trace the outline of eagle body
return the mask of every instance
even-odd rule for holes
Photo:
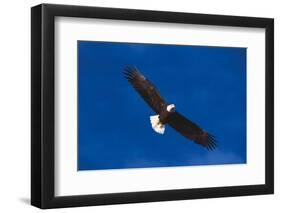
[[[159,115],[151,116],[150,115],[150,119],[153,130],[160,134],[164,134],[165,129],[165,125],[168,121],[169,117],[173,114],[175,110],[175,105],[173,104],[171,104],[161,110],[159,113]]]
[[[159,116],[159,120],[162,124],[166,124],[168,120],[168,117],[173,113],[175,113],[171,111],[170,113],[167,109],[165,109],[161,112],[160,112]]]
[[[186,138],[210,150],[215,149],[217,145],[215,137],[211,134],[207,132],[190,120],[185,117],[175,110],[175,104],[168,104],[160,94],[156,88],[136,67],[132,66],[128,66],[125,68],[124,75],[125,77],[133,87],[157,115],[150,116],[150,120],[152,127],[154,131],[160,134],[164,134],[165,129],[165,125],[168,125]]]

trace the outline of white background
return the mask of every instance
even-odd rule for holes
[[[264,168],[265,108],[265,33],[264,29],[210,26],[207,28],[201,25],[191,25],[124,21],[100,20],[92,19],[57,17],[55,27],[55,71],[56,105],[55,110],[56,114],[55,155],[56,174],[55,183],[56,187],[55,192],[56,196],[141,191],[189,188],[196,188],[259,184],[264,184],[265,173]],[[164,168],[107,170],[77,172],[77,57],[77,40],[153,43],[178,44],[194,45],[247,47],[247,164],[233,165],[222,165],[187,167],[168,167]]]
[[[42,2],[37,0],[23,1],[5,1],[1,2],[1,19],[0,47],[1,61],[0,66],[1,70],[0,85],[0,95],[1,99],[0,112],[0,124],[1,129],[0,140],[2,145],[0,153],[1,176],[0,177],[0,199],[1,203],[0,208],[0,212],[38,212],[39,210],[28,205],[29,201],[30,192],[30,7]],[[279,212],[281,199],[281,172],[280,168],[281,156],[279,141],[281,141],[281,134],[278,130],[281,126],[281,93],[280,95],[281,87],[280,62],[276,59],[280,58],[281,48],[279,41],[281,34],[280,18],[281,18],[279,1],[268,0],[266,1],[250,1],[240,0],[232,1],[218,0],[206,1],[198,0],[194,1],[182,0],[165,1],[161,0],[157,1],[137,1],[127,0],[119,1],[109,0],[105,1],[83,0],[76,1],[72,0],[49,1],[45,0],[44,3],[52,3],[75,4],[114,7],[121,7],[143,9],[165,10],[189,12],[252,16],[275,17],[275,53],[276,57],[275,68],[276,72],[275,79],[275,133],[275,166],[276,170],[275,195],[195,200],[123,205],[50,210],[52,212],[125,212],[188,212],[236,212]]]

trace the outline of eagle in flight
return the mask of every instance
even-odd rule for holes
[[[124,76],[134,88],[146,102],[158,115],[150,116],[150,120],[152,127],[154,131],[160,134],[164,134],[165,128],[165,124],[169,125],[185,137],[190,140],[208,149],[208,150],[212,150],[216,148],[217,144],[215,137],[201,128],[199,126],[188,119],[175,110],[175,105],[167,103],[160,94],[154,85],[147,79],[141,73],[136,67],[132,66],[126,66],[124,72]]]

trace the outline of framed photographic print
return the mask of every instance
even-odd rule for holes
[[[168,12],[43,4],[31,8],[32,80],[31,200],[32,205],[42,208],[51,208],[160,201],[264,194],[272,194],[274,190],[274,154],[273,150],[274,122],[274,20],[269,18],[244,17]]]

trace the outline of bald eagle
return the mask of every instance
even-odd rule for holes
[[[182,135],[188,139],[208,149],[208,150],[212,150],[216,148],[217,144],[215,137],[209,133],[205,131],[196,124],[191,121],[176,111],[176,108],[174,104],[170,104],[165,101],[156,88],[136,67],[132,66],[127,66],[124,71],[124,75],[127,80],[146,102],[158,115],[150,116],[150,120],[152,127],[154,131],[160,134],[164,134],[165,128],[165,124],[168,124]]]

